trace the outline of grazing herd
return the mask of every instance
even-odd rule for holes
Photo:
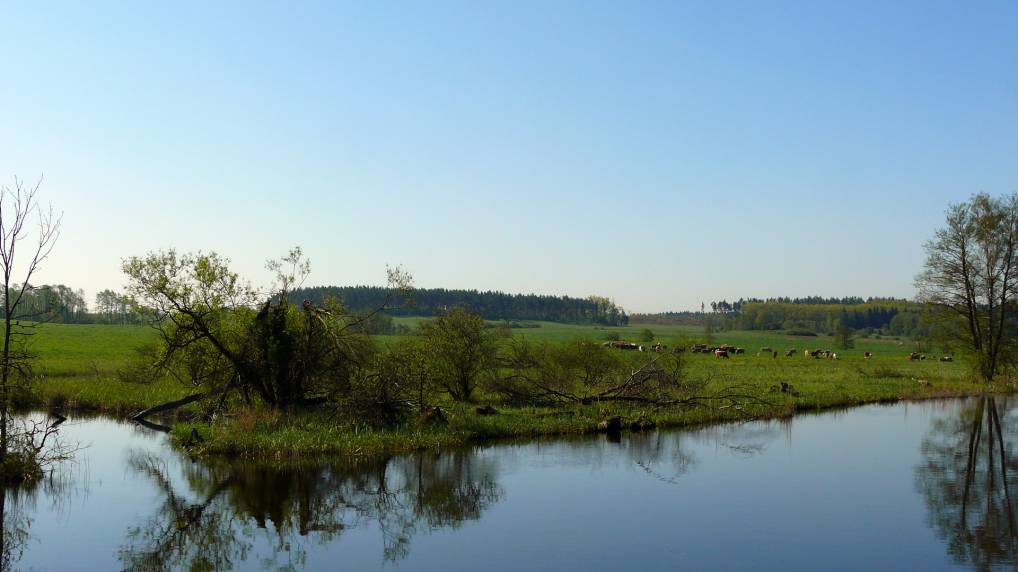
[[[727,359],[733,355],[742,355],[746,353],[745,349],[728,344],[717,346],[710,346],[706,344],[694,344],[689,347],[677,346],[672,349],[672,353],[683,353],[687,351],[693,353],[710,354],[719,359]],[[608,348],[643,352],[648,351],[663,353],[668,350],[668,346],[660,343],[656,343],[648,348],[643,345],[630,342],[616,340],[604,342],[603,346]],[[838,360],[837,352],[825,349],[806,350],[802,353],[806,358]],[[779,352],[770,347],[762,347],[757,355],[767,355],[777,359]],[[921,361],[926,360],[927,356],[918,352],[911,352],[908,357],[909,361]],[[798,351],[795,347],[784,352],[784,357],[794,357]],[[952,356],[941,356],[938,361],[948,363],[955,361]],[[863,357],[868,360],[873,357],[873,353],[865,350]]]

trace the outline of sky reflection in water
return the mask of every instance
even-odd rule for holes
[[[31,490],[9,491],[4,504],[4,543],[6,568],[52,570],[316,570],[393,568],[411,570],[591,570],[595,569],[690,570],[1012,569],[1018,562],[1018,544],[1015,537],[1018,413],[1006,398],[982,398],[866,407],[782,421],[761,422],[627,436],[615,443],[603,438],[534,442],[350,463],[309,463],[285,467],[247,462],[193,462],[168,448],[162,433],[105,419],[71,420],[63,439],[91,445],[53,479]]]

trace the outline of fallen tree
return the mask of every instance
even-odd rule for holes
[[[705,407],[742,409],[747,404],[771,405],[738,384],[712,389],[711,379],[694,380],[687,375],[682,354],[670,353],[631,357],[607,350],[592,340],[577,340],[557,346],[531,344],[524,339],[511,342],[499,369],[493,372],[488,384],[488,389],[501,395],[506,400],[515,404],[538,405],[590,404],[597,402],[617,402],[637,404],[656,408],[667,407]]]

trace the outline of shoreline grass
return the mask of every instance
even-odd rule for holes
[[[596,404],[556,408],[502,407],[498,415],[482,416],[474,412],[475,405],[443,404],[449,425],[425,428],[411,423],[396,429],[374,430],[339,421],[329,412],[275,413],[246,411],[215,425],[182,422],[175,425],[171,434],[175,443],[198,457],[219,456],[289,460],[311,457],[360,457],[392,455],[534,438],[588,435],[599,432],[599,422],[614,416],[622,417],[625,425],[643,415],[652,419],[660,429],[687,428],[734,421],[785,418],[800,414],[879,403],[972,396],[988,393],[1014,393],[1014,384],[987,386],[972,383],[937,388],[909,381],[890,385],[883,383],[864,392],[828,392],[822,395],[794,397],[766,392],[772,403],[751,405],[740,411],[732,409],[652,409],[628,406]],[[200,438],[194,442],[195,431]]]

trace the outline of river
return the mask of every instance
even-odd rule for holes
[[[11,570],[484,570],[888,570],[1013,569],[1018,565],[1017,500],[1018,488],[1018,401],[1000,397],[875,405],[792,418],[631,435],[493,445],[352,463],[320,462],[287,465],[222,460],[194,461],[169,447],[165,434],[109,418],[72,418],[62,427],[62,441],[84,447],[36,488],[7,491],[4,506],[4,564]]]

